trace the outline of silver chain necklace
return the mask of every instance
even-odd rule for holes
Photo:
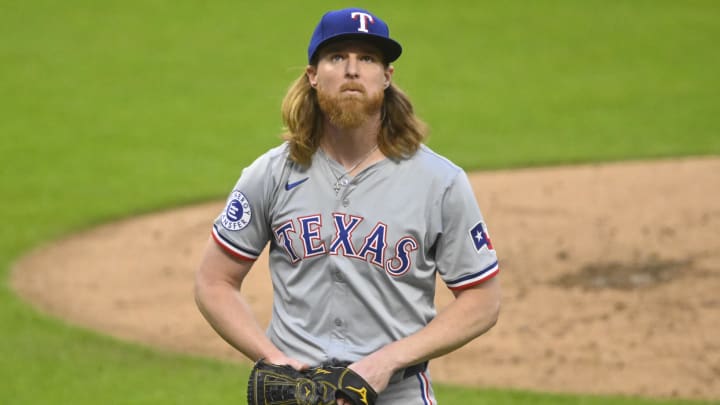
[[[347,184],[347,180],[344,180],[344,178],[358,167],[370,157],[374,151],[378,149],[378,143],[372,149],[357,162],[349,169],[345,171],[341,176],[336,176],[329,159],[328,154],[323,151],[323,154],[333,176],[336,180],[333,188],[337,196],[341,188],[341,187]]]

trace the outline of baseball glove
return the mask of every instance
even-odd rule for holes
[[[355,405],[374,405],[377,398],[377,393],[362,377],[346,367],[317,367],[302,371],[298,371],[287,365],[280,366],[268,363],[261,359],[255,363],[249,378],[247,396],[249,405],[336,405],[336,398],[345,398]]]

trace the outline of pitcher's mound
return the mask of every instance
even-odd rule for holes
[[[499,323],[491,332],[454,353],[432,362],[431,371],[436,381],[548,391],[720,399],[720,158],[698,159],[491,172],[471,176],[479,203],[486,217],[500,261],[504,301]],[[16,263],[10,282],[20,295],[45,312],[120,338],[185,352],[239,360],[243,359],[217,336],[196,310],[193,297],[193,273],[210,232],[210,224],[223,207],[222,201],[110,223],[36,250]],[[243,288],[263,325],[269,321],[271,292],[265,255],[261,256]],[[445,287],[439,286],[438,306],[445,306],[452,296]]]

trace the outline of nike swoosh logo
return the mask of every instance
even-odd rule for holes
[[[305,178],[292,183],[288,182],[285,186],[285,190],[288,191],[300,185],[309,179],[309,177],[307,177]]]

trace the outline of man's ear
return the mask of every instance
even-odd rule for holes
[[[310,84],[311,87],[315,88],[317,85],[317,71],[316,67],[312,65],[308,65],[306,68],[306,75]]]
[[[384,84],[386,89],[390,86],[394,72],[394,67],[390,64],[385,70],[384,77],[385,75],[385,82]]]

